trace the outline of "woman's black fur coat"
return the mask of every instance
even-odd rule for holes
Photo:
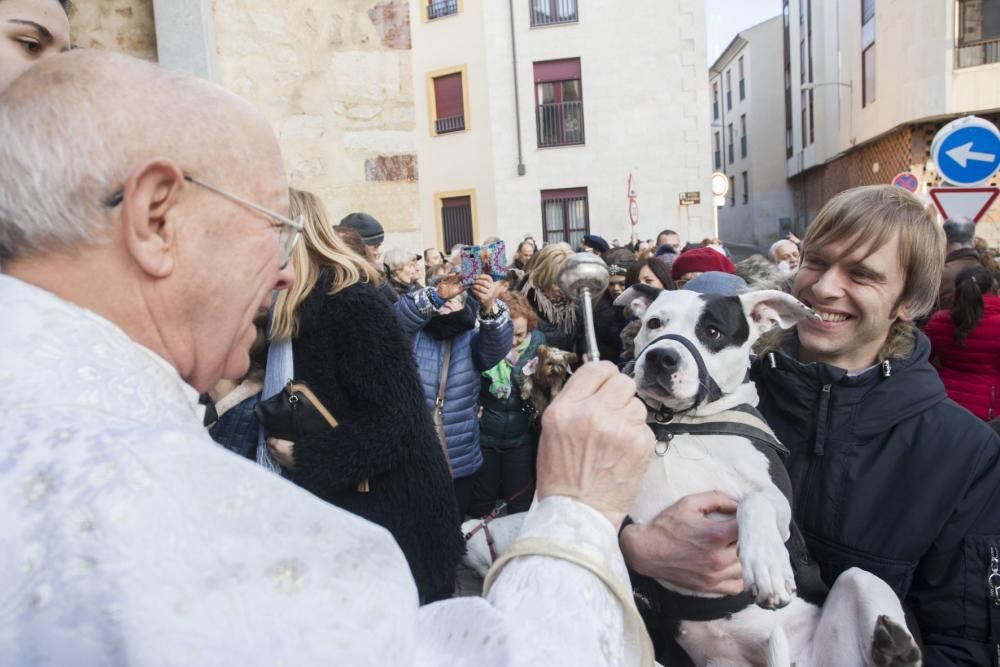
[[[360,283],[329,296],[329,275],[325,272],[299,310],[299,331],[293,344],[296,379],[304,380],[339,422],[338,429],[303,440],[294,447],[295,466],[292,475],[294,482],[327,501],[389,529],[409,562],[423,604],[453,595],[456,568],[464,551],[451,476],[423,394],[410,344],[406,341],[390,304],[368,283]],[[368,479],[370,492],[358,492],[358,485]]]

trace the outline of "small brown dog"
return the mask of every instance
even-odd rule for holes
[[[537,348],[536,355],[524,368],[524,379],[521,385],[521,397],[532,406],[535,420],[540,418],[543,412],[560,391],[571,372],[571,367],[578,365],[578,355],[555,348],[542,345]]]

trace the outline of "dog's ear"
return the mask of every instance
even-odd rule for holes
[[[819,319],[816,313],[795,298],[788,294],[777,290],[764,290],[745,293],[739,296],[745,313],[755,324],[759,335],[777,326],[783,329],[787,329],[804,319]]]
[[[542,359],[546,358],[549,354],[549,348],[545,345],[540,345],[536,348],[535,359]]]
[[[570,368],[576,368],[579,363],[579,356],[575,353],[568,353],[566,357],[568,364]]]
[[[636,317],[642,317],[648,308],[664,290],[640,283],[638,283],[628,288],[625,292],[615,299],[612,305],[619,306],[623,306]]]

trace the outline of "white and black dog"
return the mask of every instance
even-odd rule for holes
[[[671,627],[679,644],[697,665],[891,665],[920,665],[920,650],[906,628],[903,609],[894,592],[878,577],[854,567],[838,577],[821,608],[796,596],[796,579],[785,544],[792,534],[789,479],[778,453],[784,450],[755,410],[759,398],[748,376],[751,343],[775,325],[785,328],[815,314],[796,299],[780,291],[751,292],[740,296],[701,295],[690,291],[662,291],[636,284],[619,297],[614,305],[630,307],[643,323],[636,339],[634,374],[638,395],[650,409],[650,424],[657,436],[656,451],[629,516],[637,523],[645,523],[687,495],[716,490],[737,500],[738,552],[748,593],[730,598],[700,594],[661,581],[669,609],[678,616]]]

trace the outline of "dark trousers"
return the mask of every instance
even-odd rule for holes
[[[508,500],[515,494],[521,492],[516,498],[509,502],[508,513],[526,512],[531,505],[535,488],[535,447],[530,443],[508,449],[482,448],[484,463],[474,476],[473,500],[469,508],[469,514],[474,517],[483,517],[493,510],[498,500]]]
[[[458,511],[459,521],[464,521],[466,516],[469,515],[469,509],[473,500],[474,484],[474,480],[475,474],[469,476],[453,480]]]

